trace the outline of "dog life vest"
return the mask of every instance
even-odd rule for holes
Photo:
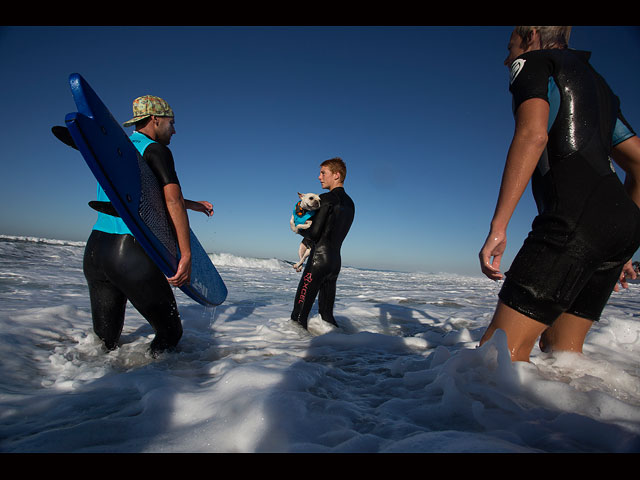
[[[307,221],[311,219],[311,217],[317,212],[310,210],[306,210],[301,207],[301,200],[295,206],[293,212],[294,224],[297,226],[303,224]]]

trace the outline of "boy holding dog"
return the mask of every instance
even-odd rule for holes
[[[323,189],[330,190],[320,196],[321,206],[313,218],[310,228],[300,231],[301,235],[312,242],[313,246],[298,287],[291,316],[292,320],[307,328],[308,316],[317,295],[320,315],[325,322],[338,326],[333,315],[336,291],[337,280],[341,267],[341,246],[353,222],[355,211],[354,203],[345,191],[344,184],[346,173],[346,165],[341,158],[337,157],[322,162],[318,179]]]

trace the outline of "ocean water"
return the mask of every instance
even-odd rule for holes
[[[207,310],[175,290],[185,330],[178,351],[152,359],[146,351],[154,331],[131,306],[128,310],[120,348],[107,354],[92,331],[87,289],[81,266],[84,244],[44,239],[0,236],[0,452],[328,452],[640,452],[640,283],[613,295],[601,320],[588,334],[584,354],[545,354],[534,348],[530,363],[511,363],[503,334],[477,349],[478,342],[493,313],[500,284],[481,278],[446,274],[382,272],[345,267],[340,275],[335,313],[341,329],[326,326],[313,311],[308,333],[288,320],[299,276],[286,261],[211,254],[230,291],[226,303]]]

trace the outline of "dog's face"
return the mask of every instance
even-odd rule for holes
[[[313,193],[309,193],[303,194],[298,192],[299,197],[301,200],[301,207],[307,210],[317,210],[320,206],[320,199],[319,195]]]

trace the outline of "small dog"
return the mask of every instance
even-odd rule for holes
[[[296,233],[309,228],[312,222],[311,218],[320,206],[320,199],[319,195],[312,193],[303,194],[298,192],[300,200],[295,206],[290,221],[291,230]],[[310,253],[311,249],[310,241],[303,239],[299,247],[299,262],[293,265],[294,269],[299,273],[302,269],[302,265]]]

